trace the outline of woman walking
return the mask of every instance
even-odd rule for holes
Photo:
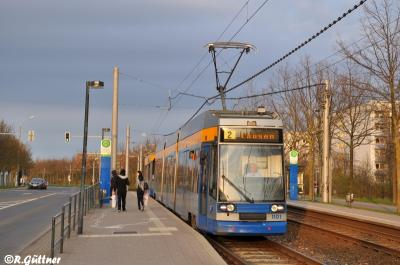
[[[143,175],[141,171],[137,171],[137,184],[138,182],[137,188],[137,192],[138,208],[139,210],[144,211],[144,179]]]

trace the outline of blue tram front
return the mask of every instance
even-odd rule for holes
[[[285,233],[287,229],[283,166],[283,144],[282,121],[267,113],[247,112],[206,111],[194,119],[174,135],[167,138],[163,146],[158,149],[154,159],[154,189],[157,199],[197,228],[212,234],[221,235],[276,235]]]

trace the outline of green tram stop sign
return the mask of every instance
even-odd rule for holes
[[[292,152],[291,150],[289,154],[290,156],[290,164],[296,165],[297,163],[298,165],[298,151],[296,150],[292,150]]]
[[[101,140],[101,151],[100,149],[101,156],[111,156],[111,140],[109,139],[105,139]]]

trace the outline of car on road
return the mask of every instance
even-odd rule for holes
[[[41,178],[32,178],[28,185],[28,189],[47,189],[48,183],[45,179]]]

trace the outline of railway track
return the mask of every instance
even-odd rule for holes
[[[297,207],[290,206],[288,209],[288,221],[289,225],[296,225],[298,228],[311,230],[320,233],[328,233],[337,238],[351,242],[373,250],[387,254],[400,259],[400,230],[396,228],[360,220],[356,220],[340,216],[336,216],[332,214],[302,209]]]
[[[205,236],[208,240],[222,257],[226,260],[228,264],[240,265],[247,264],[270,264],[289,265],[312,264],[323,264],[315,260],[287,247],[269,240],[264,237],[217,237]]]

